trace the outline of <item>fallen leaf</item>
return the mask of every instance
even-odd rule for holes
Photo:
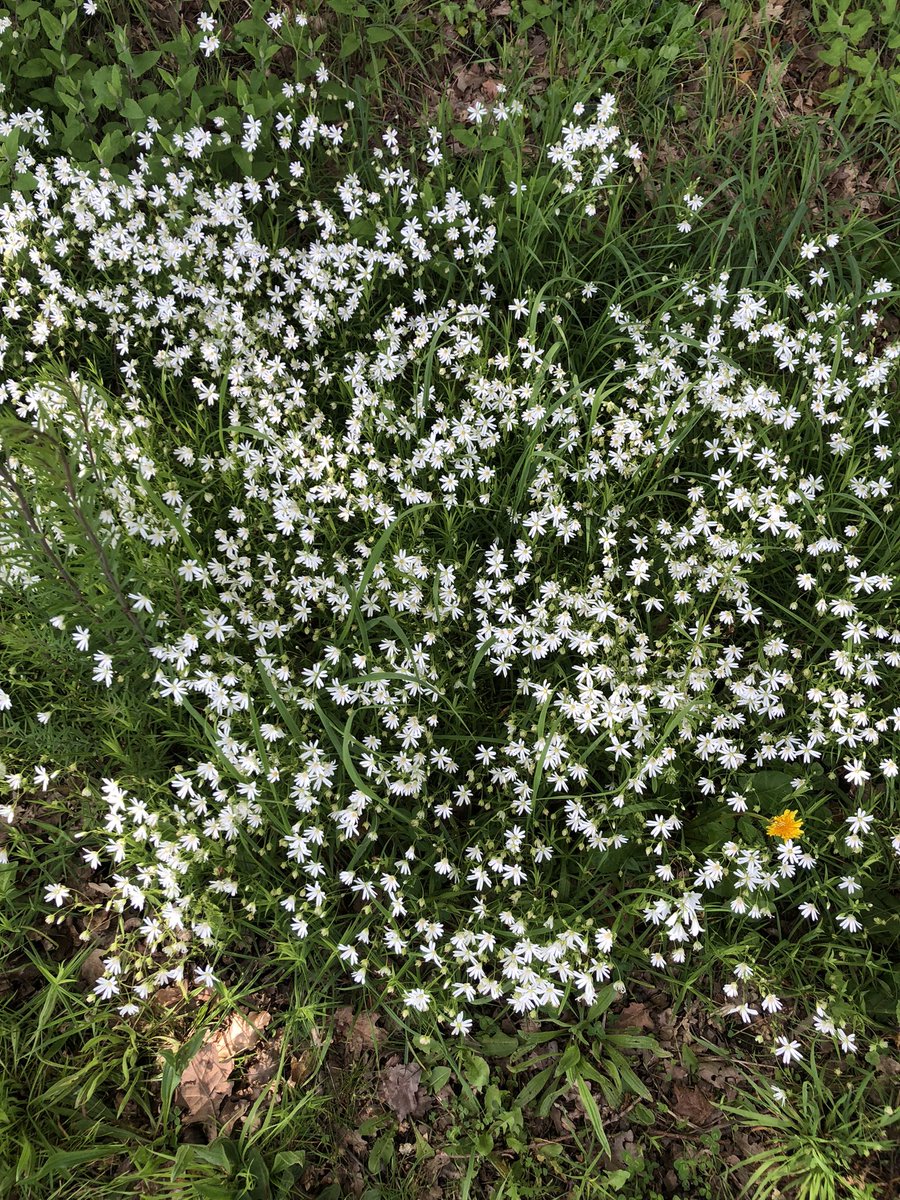
[[[631,1002],[616,1015],[615,1024],[617,1028],[631,1028],[641,1031],[654,1028],[654,1022],[646,1006],[639,1002]]]
[[[388,1031],[378,1026],[379,1014],[355,1013],[349,1005],[336,1010],[335,1017],[336,1030],[339,1036],[346,1044],[348,1050],[354,1057],[366,1050],[377,1049],[386,1039]]]
[[[677,1083],[674,1086],[675,1104],[672,1111],[680,1118],[697,1125],[707,1124],[715,1117],[716,1111],[700,1089],[683,1086]]]
[[[472,68],[461,67],[456,73],[455,80],[455,89],[461,93],[480,88],[485,78],[485,71],[477,64]]]
[[[228,1079],[233,1063],[220,1061],[214,1046],[208,1042],[195,1054],[183,1072],[178,1090],[180,1101],[187,1110],[183,1119],[185,1124],[198,1123],[215,1123],[222,1101],[231,1094],[232,1085]]]
[[[184,994],[181,989],[175,986],[170,986],[158,989],[151,998],[151,1004],[163,1008],[169,1008],[174,1007],[179,1004],[185,999]]]
[[[254,1096],[258,1095],[260,1090],[273,1079],[279,1069],[280,1056],[277,1050],[261,1049],[246,1070],[246,1082]]]
[[[104,954],[110,953],[99,948],[94,948],[82,964],[79,972],[81,980],[92,987],[105,972],[103,961]]]
[[[219,1137],[226,1138],[232,1134],[236,1125],[244,1116],[250,1107],[250,1101],[244,1100],[234,1101],[227,1099],[222,1106],[221,1115],[222,1125],[218,1132]]]
[[[292,1087],[299,1084],[310,1076],[315,1066],[315,1056],[311,1049],[304,1049],[298,1057],[291,1057],[287,1082]]]
[[[416,1112],[423,1100],[418,1091],[421,1078],[421,1070],[417,1065],[398,1063],[387,1068],[382,1072],[379,1090],[382,1100],[396,1115],[401,1120]]]
[[[221,1062],[233,1062],[235,1056],[253,1048],[262,1038],[263,1032],[271,1020],[271,1014],[267,1012],[252,1012],[245,1014],[236,1011],[231,1017],[227,1025],[218,1031],[210,1041]]]

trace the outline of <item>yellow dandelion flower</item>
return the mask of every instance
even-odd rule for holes
[[[786,841],[802,836],[803,830],[802,822],[798,818],[796,810],[786,810],[769,821],[766,831],[769,836],[777,837]]]

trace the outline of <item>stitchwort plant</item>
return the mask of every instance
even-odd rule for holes
[[[832,285],[841,231],[798,242],[778,270],[679,272],[634,290],[603,257],[604,229],[645,170],[641,149],[620,126],[612,93],[577,96],[537,152],[526,104],[503,90],[468,110],[473,143],[462,157],[446,123],[411,132],[364,126],[352,92],[329,77],[303,16],[273,12],[267,36],[301,52],[271,109],[145,120],[129,160],[89,168],[56,151],[39,108],[0,115],[15,183],[0,210],[2,265],[0,532],[3,602],[46,612],[45,641],[67,648],[91,690],[142,690],[166,730],[164,771],[115,770],[25,756],[6,763],[4,856],[15,873],[33,834],[25,817],[61,776],[85,787],[68,870],[41,885],[47,920],[103,907],[116,931],[93,990],[127,1020],[165,986],[214,987],[252,947],[288,971],[334,971],[413,1023],[465,1037],[480,1005],[540,1016],[591,1005],[637,971],[693,980],[788,1067],[806,1060],[813,1039],[855,1056],[871,1021],[853,986],[888,962],[894,942],[900,701],[894,429],[900,352],[880,323],[890,282],[863,279],[852,293]],[[69,718],[4,676],[0,720],[63,724]],[[690,189],[673,215],[673,257],[705,220],[706,199]],[[565,272],[525,272],[522,246],[565,245]],[[224,51],[228,30],[206,13],[196,34],[204,57]]]

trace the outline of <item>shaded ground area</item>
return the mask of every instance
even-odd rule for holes
[[[374,1009],[306,1007],[291,986],[274,983],[222,1003],[210,989],[157,988],[147,1014],[126,1021],[93,1004],[92,988],[110,948],[106,921],[86,918],[28,932],[19,961],[9,961],[0,978],[5,1057],[10,1052],[9,1023],[16,1013],[39,1026],[48,1008],[56,1023],[55,1061],[34,1074],[23,1055],[4,1112],[46,1119],[49,1096],[58,1104],[56,1161],[87,1132],[94,1142],[67,1153],[108,1187],[107,1195],[160,1194],[159,1166],[168,1157],[174,1177],[193,1180],[185,1196],[304,1196],[312,1200],[522,1196],[551,1198],[625,1196],[626,1200],[725,1199],[739,1196],[760,1156],[779,1153],[784,1134],[729,1113],[727,1106],[744,1103],[752,1080],[767,1088],[774,1077],[768,1039],[754,1040],[695,1000],[681,1002],[638,976],[627,998],[610,994],[589,1019],[575,1011],[565,1020],[533,1020],[486,1014],[472,1036],[446,1043],[414,1035]],[[900,1150],[866,1158],[849,1150],[844,1182],[849,1194],[889,1200],[900,1186]],[[896,1106],[900,1065],[888,1047],[875,1057],[872,1087]],[[77,1007],[54,1014],[54,980],[66,980]],[[240,964],[225,964],[221,974],[240,978]],[[81,1195],[74,1189],[20,1195]],[[101,904],[104,885],[86,882]],[[226,1190],[205,1190],[213,1178]],[[102,1050],[105,1066],[92,1061]]]

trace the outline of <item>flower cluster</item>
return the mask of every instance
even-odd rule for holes
[[[33,137],[16,162],[36,183],[0,208],[3,269],[2,401],[70,467],[65,496],[49,496],[39,458],[10,455],[0,497],[3,587],[36,592],[85,554],[98,564],[134,638],[123,652],[74,595],[50,635],[73,639],[99,687],[146,675],[176,728],[193,723],[210,747],[163,781],[107,778],[96,786],[97,826],[83,830],[85,863],[109,881],[121,929],[96,990],[131,1014],[159,985],[205,979],[240,919],[251,919],[288,962],[332,955],[352,979],[466,1034],[472,1004],[505,999],[517,1014],[594,1002],[603,986],[637,968],[675,971],[705,952],[759,980],[763,998],[730,1006],[744,1024],[782,1012],[771,951],[774,926],[811,956],[820,937],[854,944],[883,919],[867,909],[900,844],[886,820],[898,770],[900,631],[888,554],[896,471],[890,439],[900,347],[873,341],[883,280],[858,297],[825,295],[827,271],[735,288],[728,273],[684,282],[653,315],[594,305],[596,285],[502,295],[493,279],[521,215],[521,179],[487,193],[455,181],[431,130],[426,151],[405,156],[388,128],[364,170],[348,170],[326,197],[314,165],[345,145],[348,120],[320,119],[315,86],[285,84],[284,104],[269,117],[165,131],[149,121],[128,177],[39,154],[48,139],[38,113],[0,121]],[[641,155],[614,123],[614,97],[577,107],[542,165],[560,208],[588,221]],[[208,157],[233,142],[249,154],[265,143],[281,165],[265,178],[218,179]],[[580,305],[580,321],[618,348],[587,377],[568,357],[567,315]],[[853,1033],[820,1015],[818,1029],[854,1051]],[[44,899],[55,908],[74,902],[71,887],[52,884]],[[219,49],[213,18],[201,22],[203,54]],[[508,102],[491,119],[499,130],[522,115]],[[85,518],[88,491],[102,496],[95,528]],[[776,1052],[788,1063],[801,1044],[781,1035]],[[32,780],[21,771],[7,780],[14,799]],[[291,217],[274,231],[269,214],[280,204]],[[704,201],[689,191],[684,202],[696,220]]]

